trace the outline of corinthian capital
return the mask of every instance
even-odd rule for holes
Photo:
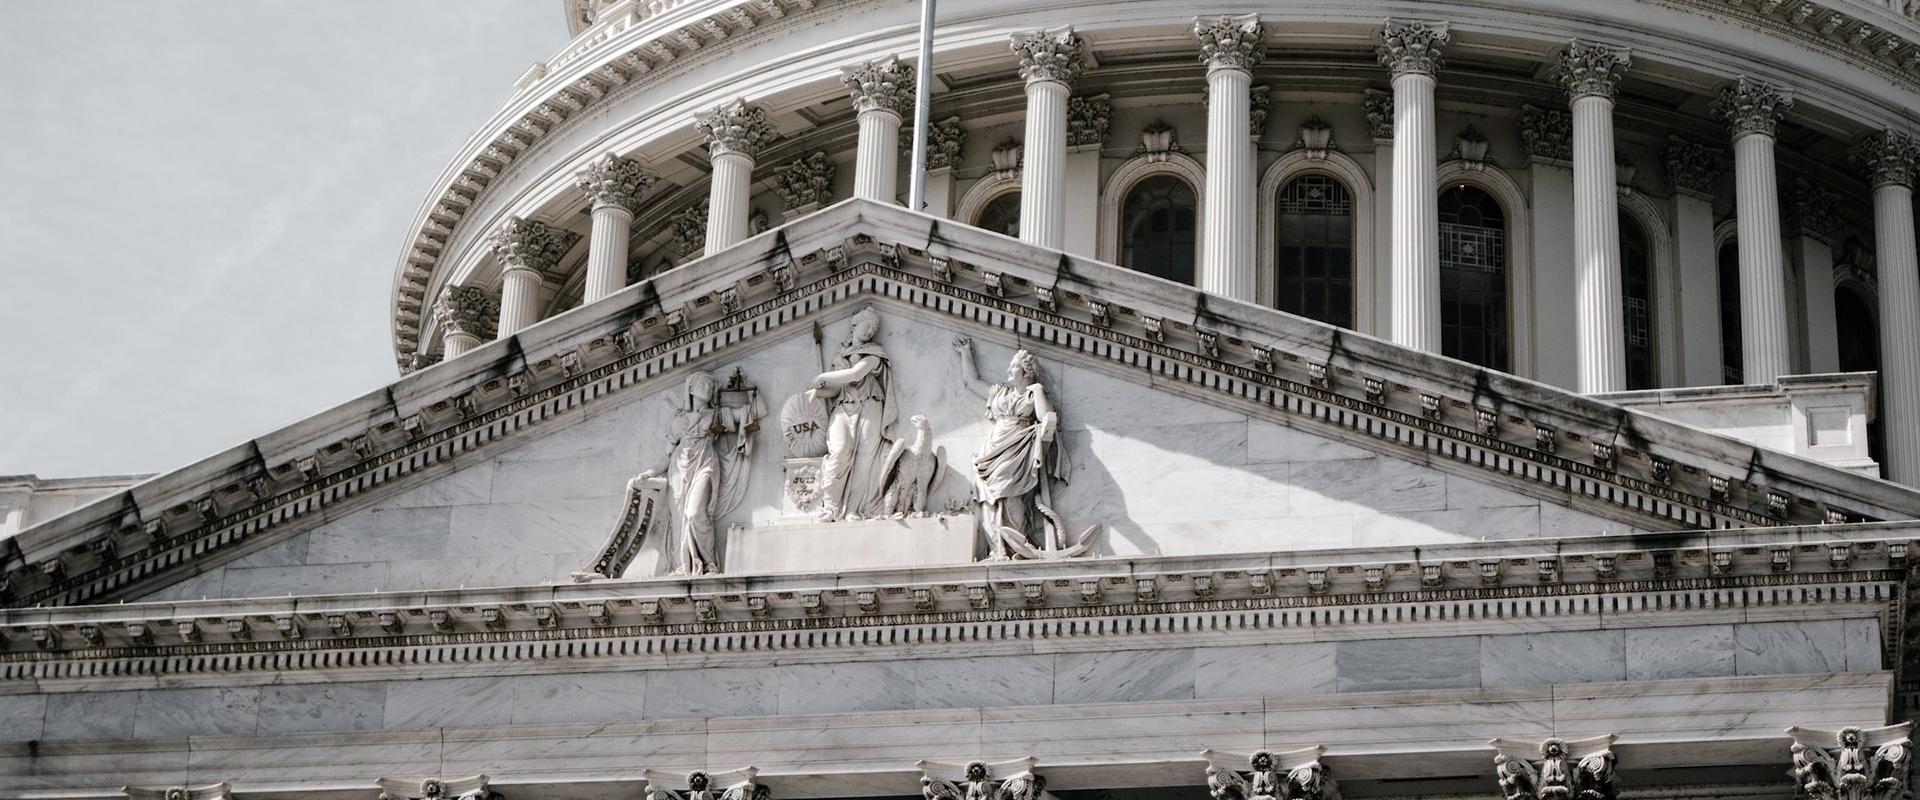
[[[1850,727],[1836,731],[1794,727],[1786,729],[1792,739],[1793,769],[1791,773],[1811,800],[1900,800],[1910,795],[1907,788],[1909,775],[1912,722],[1869,729]]]
[[[913,65],[902,63],[896,56],[890,55],[885,58],[842,69],[843,81],[852,95],[856,111],[883,110],[904,117],[914,102],[915,74]]]
[[[489,238],[488,244],[505,269],[524,268],[543,271],[551,269],[575,242],[579,235],[538,222],[515,216],[509,218]]]
[[[831,202],[831,182],[836,169],[824,151],[818,151],[775,170],[774,178],[776,191],[782,198],[789,213],[799,210],[809,210]]]
[[[656,182],[658,178],[643,169],[639,162],[608,153],[593,161],[576,176],[576,184],[590,199],[595,209],[605,206],[619,206],[631,212],[636,210],[638,196]]]
[[[1447,22],[1409,21],[1390,19],[1386,21],[1377,50],[1379,63],[1395,75],[1406,74],[1433,75],[1443,63],[1439,47],[1450,40]]]
[[[433,305],[434,318],[446,336],[464,334],[483,340],[493,339],[495,322],[499,313],[497,300],[489,293],[477,287],[448,285],[443,290]]]
[[[1201,756],[1207,762],[1206,775],[1209,793],[1216,800],[1339,800],[1341,795],[1332,776],[1321,760],[1326,747],[1315,747],[1276,753],[1264,750],[1245,756],[1213,750],[1202,751]],[[1244,773],[1238,766],[1238,762],[1246,765]]]
[[[1196,17],[1193,32],[1199,40],[1203,59],[1209,70],[1224,69],[1251,70],[1265,59],[1265,32],[1257,14],[1234,16]]]
[[[1614,734],[1576,740],[1551,738],[1535,743],[1506,739],[1494,739],[1496,775],[1506,800],[1615,800],[1614,776],[1615,756],[1611,749]]]
[[[1774,135],[1778,121],[1795,102],[1790,90],[1741,76],[1734,84],[1723,89],[1720,97],[1714,106],[1715,110],[1725,121],[1734,139],[1749,134]]]
[[[1711,194],[1715,180],[1727,167],[1727,154],[1725,150],[1671,135],[1663,153],[1668,178],[1674,189],[1703,194]]]
[[[751,158],[756,157],[761,150],[773,143],[778,134],[764,110],[741,99],[737,99],[700,118],[695,127],[708,138],[710,152],[716,156],[727,152],[739,153]]]
[[[1868,175],[1874,186],[1889,185],[1913,186],[1916,168],[1916,161],[1920,159],[1920,141],[1911,135],[1893,130],[1888,130],[1869,136],[1860,142],[1854,154],[1857,161]]]
[[[1590,96],[1613,97],[1620,78],[1631,62],[1629,50],[1574,39],[1562,53],[1554,71],[1572,99]]]
[[[1010,48],[1020,59],[1019,75],[1028,82],[1047,81],[1071,83],[1081,70],[1083,62],[1082,42],[1070,27],[1013,34]]]

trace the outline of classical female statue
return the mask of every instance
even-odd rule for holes
[[[851,320],[849,340],[842,345],[832,368],[814,377],[808,394],[829,404],[826,449],[820,470],[821,521],[884,516],[880,494],[880,471],[885,442],[897,413],[891,402],[891,373],[888,355],[876,339],[880,318],[870,306],[857,312]]]
[[[684,397],[673,398],[675,409],[667,439],[672,447],[667,465],[643,472],[630,483],[630,489],[665,486],[676,539],[671,558],[673,574],[704,574],[718,572],[714,535],[716,520],[738,506],[745,492],[751,455],[752,436],[766,410],[756,390],[737,372],[724,391],[710,373],[694,372],[686,380]],[[729,406],[721,402],[722,391],[744,395],[742,405]]]
[[[981,379],[976,369],[971,339],[957,337],[952,344],[959,358],[963,381],[972,392],[986,401],[985,415],[992,427],[975,460],[976,497],[991,559],[1063,557],[1084,553],[1095,528],[1090,528],[1075,545],[1068,546],[1060,519],[1051,508],[1051,482],[1069,480],[1072,465],[1056,440],[1060,419],[1042,383],[1037,360],[1026,349],[1016,352],[1009,363],[1006,382],[995,384]]]

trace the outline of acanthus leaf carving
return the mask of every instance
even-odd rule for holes
[[[881,110],[905,117],[912,108],[915,97],[915,67],[911,64],[901,62],[897,56],[890,55],[885,58],[842,69],[842,79],[851,94],[857,112]]]
[[[1497,751],[1495,757],[1496,775],[1506,800],[1615,800],[1614,777],[1616,758],[1611,748],[1615,735],[1606,734],[1575,740],[1552,737],[1536,743],[1502,738],[1493,739],[1490,743]]]
[[[1076,96],[1069,99],[1067,111],[1067,143],[1068,147],[1104,146],[1109,138],[1112,108],[1110,95],[1102,93],[1090,96]]]
[[[1615,94],[1619,80],[1631,63],[1630,50],[1574,39],[1561,54],[1553,72],[1573,100],[1588,96],[1612,98]]]
[[[378,800],[503,800],[503,796],[489,787],[489,777],[482,774],[458,779],[444,779],[432,777],[417,781],[407,779],[381,778],[376,782],[381,790]]]
[[[1841,197],[1832,190],[1801,177],[1795,177],[1781,204],[1783,234],[1788,237],[1805,235],[1830,242],[1839,226],[1838,212]]]
[[[772,800],[771,789],[757,781],[758,768],[746,767],[740,769],[717,772],[695,770],[679,780],[674,780],[662,773],[649,769],[641,770],[645,783],[642,793],[643,800]]]
[[[1033,771],[1038,759],[1028,758],[990,763],[978,759],[962,766],[922,760],[917,765],[922,771],[922,792],[924,800],[1041,800],[1045,795],[1046,779]],[[1006,773],[1004,777],[996,777],[1001,772]]]
[[[1377,57],[1380,64],[1396,76],[1407,74],[1434,75],[1444,63],[1440,48],[1451,39],[1447,23],[1412,20],[1388,19],[1381,33],[1381,40],[1377,48]]]
[[[831,184],[836,168],[825,151],[815,151],[775,170],[774,177],[775,190],[783,200],[788,214],[809,211],[829,203],[832,199]]]
[[[1791,90],[1742,76],[1731,85],[1723,89],[1719,98],[1713,105],[1714,111],[1725,121],[1733,138],[1737,139],[1750,134],[1774,136],[1779,121],[1795,102]]]
[[[530,269],[542,272],[552,270],[579,238],[579,234],[518,216],[511,216],[489,237],[488,244],[505,269]]]
[[[777,139],[778,133],[764,110],[759,106],[747,103],[744,99],[736,99],[701,117],[696,124],[697,130],[708,138],[710,152],[716,156],[727,153],[737,153],[753,158]]]
[[[163,787],[155,788],[151,787],[125,786],[121,788],[122,794],[130,800],[232,800],[230,783],[223,782],[195,787],[183,786]]]
[[[1559,109],[1542,109],[1531,105],[1523,106],[1520,130],[1523,151],[1531,158],[1570,161],[1572,157],[1572,122],[1570,113]]]
[[[607,153],[593,161],[576,176],[576,184],[590,199],[594,208],[611,205],[624,208],[636,213],[638,197],[657,181],[657,177],[645,170],[639,162]]]
[[[1727,168],[1728,156],[1725,149],[1704,144],[1677,136],[1670,136],[1662,153],[1669,182],[1675,190],[1706,194],[1711,193],[1715,181]]]
[[[1903,800],[1909,796],[1910,738],[1913,723],[1909,721],[1895,725],[1866,729],[1848,726],[1837,731],[1795,727],[1787,728],[1787,734],[1792,738],[1793,776],[1811,800]]]
[[[1339,800],[1341,796],[1337,784],[1321,759],[1325,752],[1325,746],[1307,748],[1276,753],[1263,750],[1245,756],[1212,750],[1203,751],[1200,756],[1207,761],[1206,774],[1209,792],[1215,800]],[[1247,771],[1243,775],[1236,766],[1239,762],[1247,765]]]
[[[443,289],[434,306],[435,319],[445,335],[468,335],[484,341],[493,338],[499,311],[497,299],[490,293],[480,287],[449,285]]]
[[[672,242],[672,246],[684,256],[697,256],[704,250],[709,210],[705,204],[697,204],[688,207],[674,214],[669,220]]]
[[[1916,168],[1920,163],[1920,140],[1909,134],[1889,129],[1866,137],[1854,149],[1854,159],[1866,173],[1874,186],[1889,185],[1913,186]]]
[[[1376,139],[1389,140],[1394,137],[1394,99],[1392,93],[1375,89],[1366,89],[1363,96],[1363,107],[1372,136]]]
[[[1263,63],[1265,55],[1265,29],[1257,14],[1210,17],[1196,17],[1193,32],[1200,42],[1201,60],[1207,64],[1209,70],[1230,69],[1249,71]]]
[[[1075,33],[1072,26],[1013,34],[1010,49],[1020,59],[1019,74],[1026,82],[1051,81],[1071,84],[1083,67],[1082,40]]]

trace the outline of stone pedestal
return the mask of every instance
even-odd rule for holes
[[[833,571],[872,568],[966,564],[975,560],[975,520],[966,514],[946,516],[738,527],[729,532],[724,563],[729,574],[752,574],[778,572]]]

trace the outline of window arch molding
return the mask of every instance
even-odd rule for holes
[[[992,201],[1005,194],[1021,190],[1021,171],[1015,170],[1002,172],[992,172],[975,182],[963,196],[954,213],[952,218],[966,225],[974,225],[976,219]]]
[[[1682,336],[1679,321],[1679,278],[1675,262],[1673,238],[1664,212],[1642,192],[1632,191],[1622,194],[1619,203],[1620,209],[1637,223],[1646,238],[1650,252],[1655,304],[1653,330],[1659,379],[1661,386],[1684,386],[1685,382],[1680,344]]]
[[[1158,175],[1173,175],[1186,181],[1199,201],[1195,208],[1195,228],[1197,233],[1195,244],[1195,265],[1199,265],[1204,244],[1205,221],[1204,215],[1205,175],[1203,164],[1184,153],[1170,152],[1165,154],[1137,156],[1124,163],[1109,177],[1101,191],[1096,254],[1100,261],[1117,265],[1120,253],[1121,221],[1127,195],[1141,180]]]
[[[1288,153],[1266,170],[1258,185],[1259,270],[1256,279],[1256,297],[1261,305],[1272,307],[1277,304],[1278,288],[1276,284],[1278,235],[1277,195],[1293,178],[1320,173],[1334,178],[1345,185],[1353,200],[1354,239],[1353,245],[1354,325],[1359,332],[1380,336],[1388,334],[1377,323],[1375,311],[1381,300],[1375,296],[1376,286],[1385,285],[1384,281],[1375,282],[1376,269],[1386,268],[1384,263],[1376,264],[1375,203],[1373,183],[1357,161],[1337,150],[1315,151],[1300,149]]]
[[[1435,197],[1452,187],[1464,184],[1487,192],[1498,201],[1505,216],[1508,241],[1507,256],[1509,356],[1512,375],[1536,377],[1535,350],[1534,295],[1532,269],[1531,212],[1524,193],[1516,182],[1504,171],[1496,167],[1456,159],[1439,164],[1436,177]]]

